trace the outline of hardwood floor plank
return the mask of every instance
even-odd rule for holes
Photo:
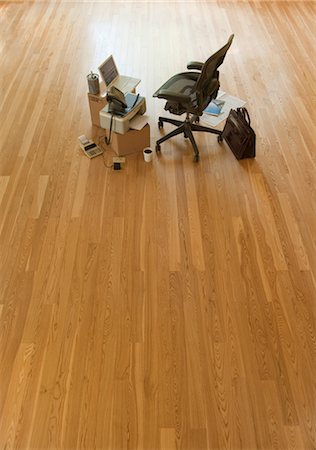
[[[33,430],[36,430],[37,423],[34,423],[35,413],[40,395],[42,394],[40,385],[41,379],[47,347],[48,331],[50,327],[52,316],[52,305],[43,305],[35,327],[34,339],[32,343],[20,344],[24,347],[33,350],[30,356],[30,369],[27,373],[27,378],[23,384],[24,391],[23,395],[23,399],[19,413],[19,424],[12,442],[13,448],[30,448],[30,442]],[[12,418],[12,411],[8,412],[7,418]]]

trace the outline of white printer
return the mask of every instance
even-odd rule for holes
[[[100,118],[100,124],[103,129],[110,129],[111,127],[113,132],[121,134],[125,134],[130,128],[130,122],[134,117],[137,114],[143,115],[146,111],[146,103],[145,98],[138,95],[138,94],[129,93],[125,96],[127,107],[123,115],[116,115],[115,113],[109,112],[109,103],[101,110],[99,114]],[[111,120],[112,122],[112,128],[111,126]]]

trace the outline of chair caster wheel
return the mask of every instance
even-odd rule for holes
[[[184,138],[187,139],[188,139],[188,136],[185,134],[184,133]]]
[[[158,145],[157,143],[155,148],[157,153],[161,151],[161,148],[159,144]]]
[[[198,162],[199,160],[199,154],[195,154],[194,158],[194,162]]]
[[[220,145],[223,141],[223,139],[222,135],[218,135],[217,140]]]
[[[200,118],[198,116],[195,121],[195,123],[199,123],[200,122]]]
[[[158,128],[161,129],[163,128],[163,122],[159,120],[158,123]]]

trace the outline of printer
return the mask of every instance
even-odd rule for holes
[[[124,115],[116,115],[109,111],[109,103],[99,112],[100,122],[100,126],[104,129],[111,129],[111,121],[112,123],[112,131],[121,134],[125,134],[130,128],[130,122],[135,116],[137,114],[143,115],[146,111],[146,103],[145,98],[135,94],[129,93],[125,96],[128,107],[127,107]]]

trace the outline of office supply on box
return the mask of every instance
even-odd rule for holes
[[[136,114],[130,121],[130,129],[139,130],[141,130],[148,122],[149,116],[145,115]]]
[[[106,97],[109,104],[108,107],[108,112],[113,113],[113,114],[122,116],[126,115],[127,111],[127,102],[124,93],[114,86],[112,86],[107,93]],[[135,98],[135,104],[137,100]]]
[[[231,109],[221,136],[221,138],[225,140],[233,153],[238,160],[246,158],[253,158],[256,154],[255,143],[256,145],[256,136],[254,131],[251,126],[251,122],[249,114],[246,108],[243,107],[236,110]]]
[[[98,68],[98,69],[105,84],[108,89],[113,86],[117,88],[125,94],[128,92],[134,91],[136,87],[140,82],[141,80],[136,78],[120,75],[113,57],[111,54]]]
[[[99,113],[100,117],[100,124],[102,128],[107,129],[111,129],[111,121],[112,123],[112,131],[115,133],[123,134],[127,132],[130,128],[130,122],[133,117],[137,114],[144,114],[146,111],[146,102],[144,97],[138,96],[136,94],[128,93],[125,97],[127,105],[126,114],[122,116],[118,116],[109,111],[109,107],[108,103]],[[133,108],[136,99],[137,99],[136,103]]]
[[[88,87],[89,93],[92,94],[96,95],[100,93],[99,75],[95,73],[94,74],[91,70],[91,73],[87,75]]]
[[[114,114],[114,115],[123,117],[133,110],[133,109],[138,107],[141,103],[143,98],[138,93],[137,95],[133,93],[127,93],[125,96],[122,91],[113,86],[112,86],[108,92],[106,97],[108,102],[108,106],[106,108],[107,112]]]

